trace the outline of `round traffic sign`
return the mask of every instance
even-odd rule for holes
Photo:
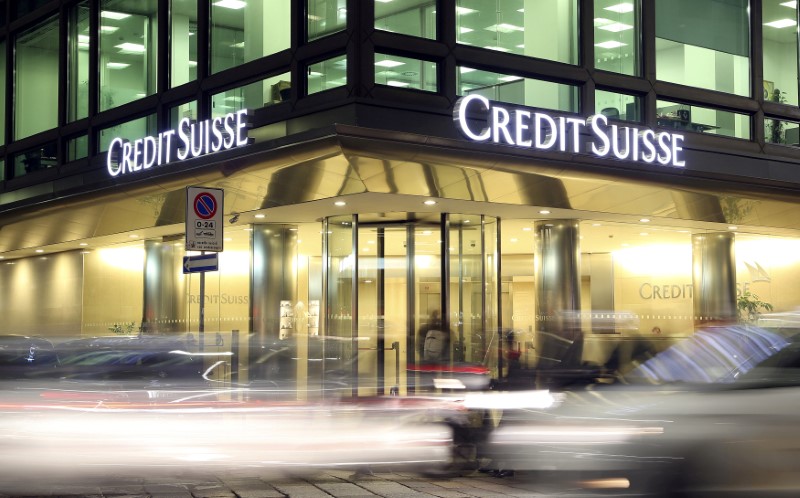
[[[201,192],[195,197],[193,205],[195,214],[202,219],[210,219],[216,215],[218,204],[214,195],[208,192]]]

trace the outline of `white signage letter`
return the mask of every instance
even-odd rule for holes
[[[663,154],[659,153],[657,157],[659,163],[663,165],[668,165],[671,161],[671,155],[670,138],[669,134],[665,132],[658,133],[658,145],[660,150]]]
[[[468,105],[474,101],[480,102],[487,111],[491,108],[489,100],[482,96],[477,94],[473,94],[459,99],[456,104],[454,114],[454,120],[457,122],[462,133],[472,140],[477,141],[484,141],[489,139],[491,135],[489,127],[483,129],[477,134],[472,132],[469,127],[467,121],[467,114],[466,109]]]
[[[676,134],[672,136],[672,151],[673,165],[677,167],[685,167],[685,161],[678,158],[678,153],[683,151],[683,148],[679,144],[683,142],[685,136]]]
[[[185,129],[187,126],[192,127],[191,122],[189,118],[184,118],[179,122],[178,131],[179,138],[182,143],[180,147],[177,152],[177,158],[180,160],[185,160],[188,156],[190,152],[191,146],[191,140],[189,134],[188,136]]]
[[[523,137],[524,132],[529,129],[528,122],[531,116],[530,112],[525,110],[517,110],[515,113],[515,127],[516,143],[518,146],[531,147],[532,141]]]
[[[652,163],[656,157],[656,150],[654,144],[655,136],[655,132],[650,129],[646,129],[642,134],[642,143],[647,152],[643,151],[642,156],[642,160],[648,163]]]
[[[115,144],[120,148],[123,144],[122,138],[117,137],[112,140],[109,146],[107,154],[107,167],[108,171],[111,176],[117,176],[121,171],[121,161],[118,161],[117,164],[113,164],[112,161],[119,152],[114,151]]]
[[[539,149],[548,149],[554,145],[557,138],[556,123],[550,116],[542,113],[535,113],[535,147]],[[546,121],[549,129],[549,133],[546,132],[542,124],[542,121]]]
[[[592,130],[594,134],[602,143],[602,148],[598,148],[594,141],[591,145],[591,149],[594,154],[602,157],[607,155],[610,149],[610,143],[608,135],[600,127],[600,123],[607,126],[607,117],[601,114],[597,114],[590,117],[589,119]]]
[[[500,139],[500,132],[502,132],[503,137],[508,144],[515,145],[508,129],[508,125],[510,121],[510,117],[508,112],[504,107],[496,106],[492,108],[493,143],[499,143]]]
[[[247,129],[247,109],[243,109],[236,112],[236,146],[242,146],[248,144]]]

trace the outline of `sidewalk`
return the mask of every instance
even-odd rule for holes
[[[465,498],[578,496],[584,493],[573,494],[568,490],[545,483],[537,483],[533,479],[516,476],[499,478],[476,472],[463,477],[426,477],[415,473],[393,472],[366,474],[356,474],[348,470],[326,470],[312,476],[292,477],[187,476],[180,478],[125,479],[112,484],[89,488],[51,489],[45,494],[0,494],[0,497],[40,497],[45,496],[67,498],[295,498],[344,498],[367,497],[402,498]]]

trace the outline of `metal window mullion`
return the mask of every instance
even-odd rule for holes
[[[407,322],[406,326],[407,348],[406,357],[407,367],[414,364],[416,361],[417,338],[415,334],[416,325],[415,320],[416,298],[415,287],[416,289],[415,272],[415,250],[414,229],[413,225],[406,226],[406,276],[407,280],[406,289],[406,295],[407,305],[406,310]],[[412,391],[414,384],[413,380],[407,378],[406,381],[408,391]],[[415,375],[413,372],[407,375]]]
[[[359,266],[358,249],[358,215],[353,213],[351,224],[351,245],[352,267],[351,290],[351,339],[353,358],[351,374],[352,374],[352,397],[358,397],[358,374],[359,370],[358,359],[358,314],[359,310],[358,303],[358,270]]]
[[[441,289],[440,295],[442,324],[445,331],[451,330],[450,303],[450,293],[449,282],[450,276],[449,253],[449,242],[450,220],[449,213],[441,213],[440,232],[440,267]]]

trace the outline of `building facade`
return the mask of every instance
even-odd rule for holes
[[[750,300],[758,311],[792,312],[800,303],[800,184],[797,2],[762,0],[35,0],[0,2],[0,320],[0,333],[53,337],[138,332],[161,334],[199,333],[204,348],[252,347],[287,339],[302,348],[315,337],[343,338],[368,395],[396,384],[406,393],[411,383],[405,372],[423,354],[419,328],[436,314],[451,333],[451,360],[485,364],[503,378],[512,357],[528,368],[563,359],[564,344],[583,343],[575,362],[603,363],[620,339],[680,339],[708,323],[757,320],[740,312]],[[186,187],[216,189],[220,217],[210,231],[223,242],[217,272],[183,273],[194,226],[187,229],[187,213],[197,206]]]

